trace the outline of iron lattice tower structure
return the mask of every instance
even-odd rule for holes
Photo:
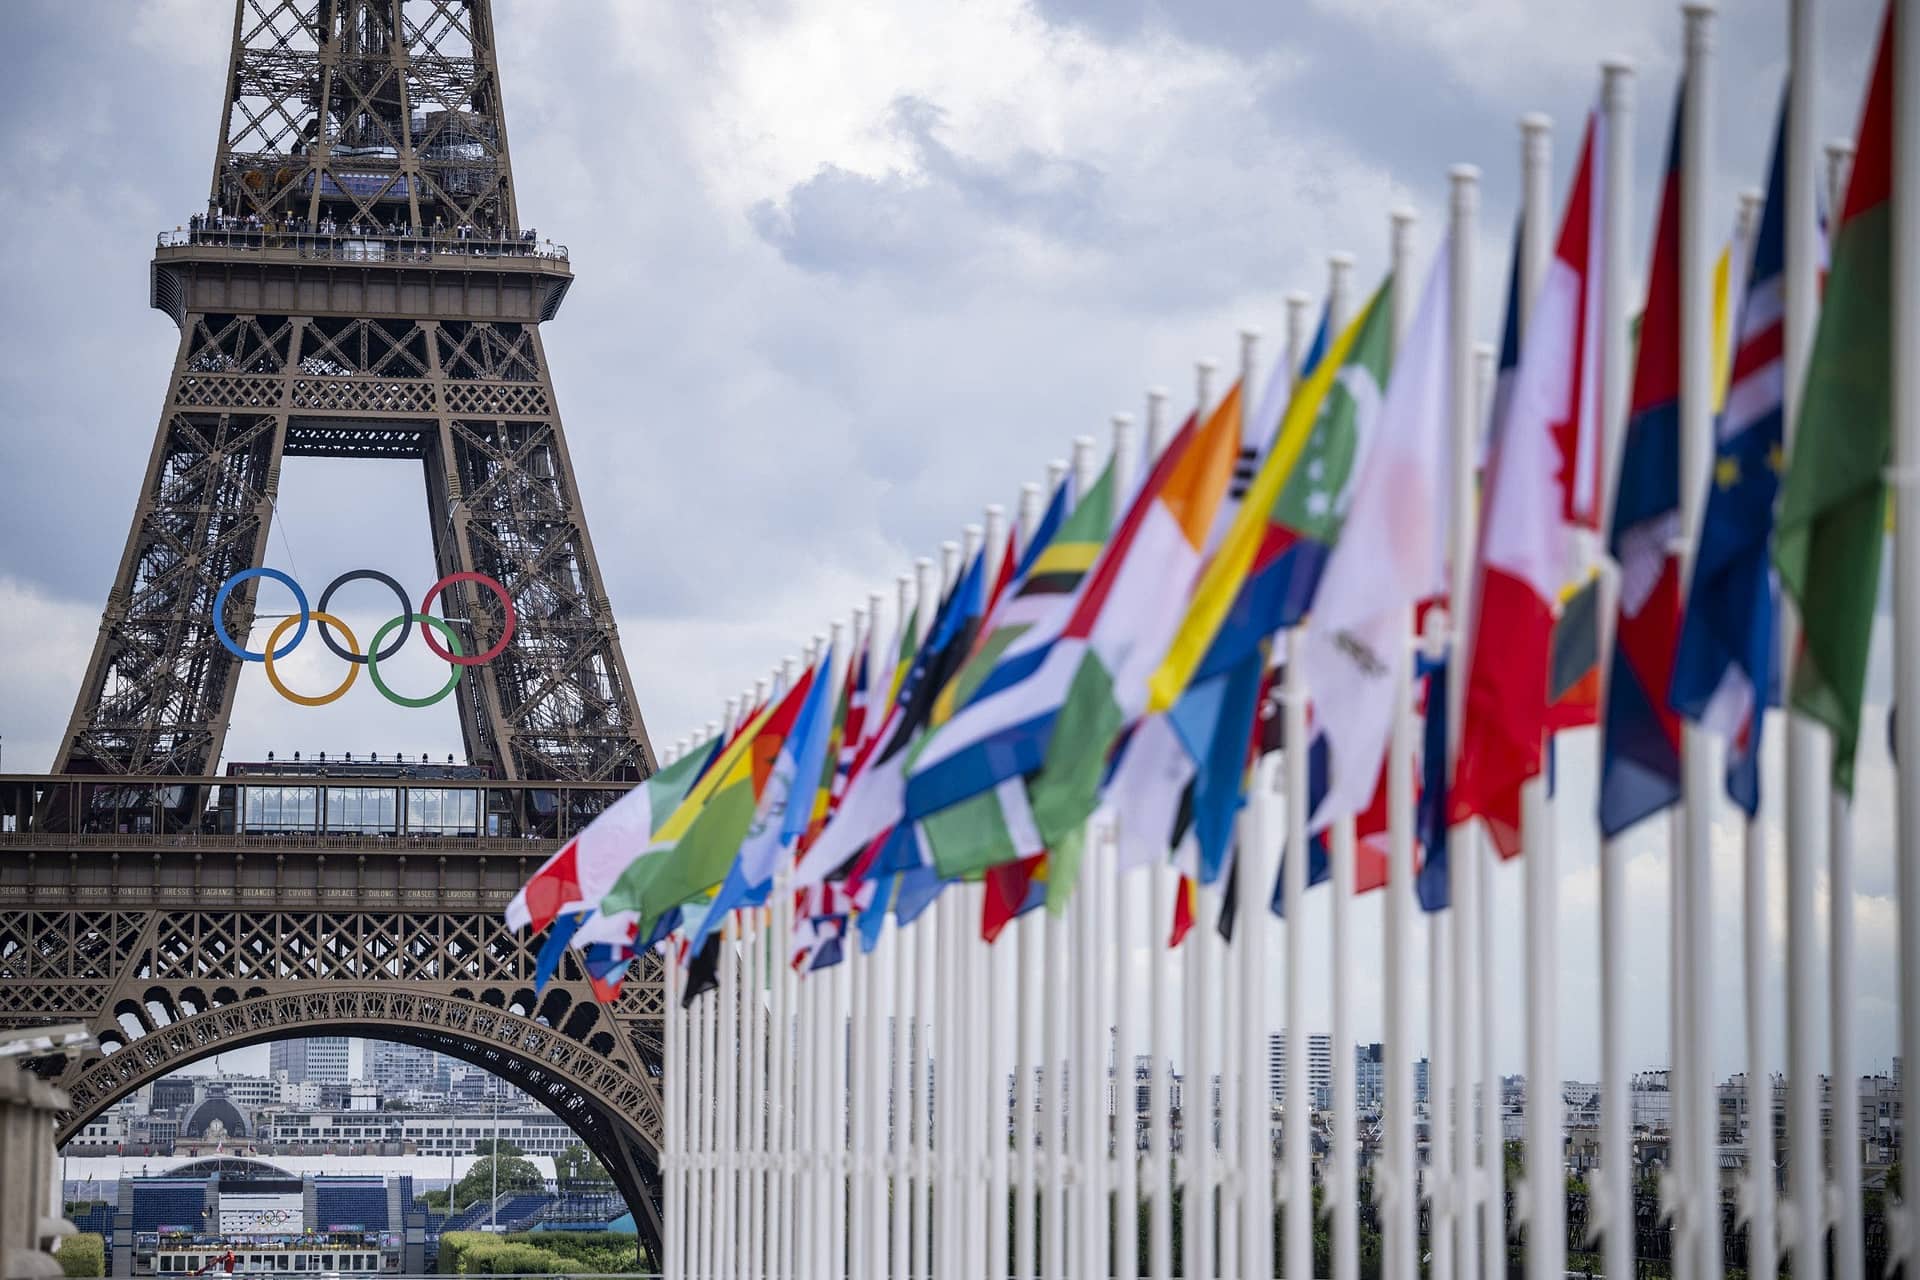
[[[241,666],[214,636],[214,596],[232,573],[263,563],[283,458],[305,456],[421,459],[438,572],[482,572],[506,586],[518,618],[510,645],[487,665],[466,668],[456,699],[468,756],[505,779],[631,781],[650,773],[652,757],[581,508],[538,326],[554,316],[572,280],[565,252],[519,223],[489,0],[237,0],[223,115],[207,208],[183,233],[163,234],[151,270],[151,304],[174,318],[181,336],[140,498],[56,772],[203,775],[217,768]],[[462,581],[441,604],[469,654],[487,650],[503,632],[506,614],[490,591]],[[233,593],[224,620],[230,636],[249,634],[258,580]]]

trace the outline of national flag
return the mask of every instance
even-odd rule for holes
[[[878,871],[896,871],[921,862],[903,811],[909,750],[924,732],[937,696],[972,648],[985,605],[984,551],[976,554],[960,581],[939,610],[926,644],[920,648],[879,733],[862,752],[872,756],[869,762],[861,763],[838,813],[797,867],[796,884],[817,883],[865,849],[878,836],[894,828],[894,837],[880,855]]]
[[[1416,875],[1416,896],[1424,911],[1444,910],[1450,902],[1449,857],[1450,807],[1448,803],[1448,753],[1449,749],[1448,690],[1450,660],[1444,656],[1433,662],[1423,662],[1425,681],[1420,792],[1416,815],[1416,833],[1422,861]]]
[[[1329,550],[1340,536],[1353,478],[1367,455],[1391,355],[1390,315],[1394,288],[1390,280],[1378,290],[1357,322],[1358,333],[1311,416],[1302,411],[1292,424],[1308,423],[1298,456],[1270,508],[1267,532],[1234,601],[1192,679],[1166,714],[1180,746],[1193,761],[1193,775],[1182,802],[1187,836],[1173,840],[1185,851],[1181,868],[1205,886],[1215,885],[1229,866],[1237,815],[1243,801],[1274,630],[1297,623],[1315,596]],[[1286,411],[1297,405],[1282,361],[1270,379],[1262,411],[1260,462],[1288,436]],[[1130,745],[1121,762],[1128,774],[1175,772],[1179,763],[1154,760],[1152,752],[1165,738],[1148,732]],[[1215,544],[1225,544],[1246,512],[1247,497],[1262,473],[1256,468],[1238,485],[1217,521]],[[1135,778],[1117,774],[1107,791],[1124,805],[1139,805]],[[1175,838],[1163,828],[1146,834]]]
[[[552,979],[575,932],[586,917],[584,910],[559,917],[553,924],[536,958],[534,981],[535,995],[539,994]]]
[[[1197,884],[1191,879],[1182,875],[1176,884],[1174,910],[1168,946],[1172,949],[1180,946],[1196,922],[1198,917]]]
[[[709,933],[737,908],[764,903],[782,854],[790,848],[788,803],[800,774],[802,751],[811,747],[816,774],[825,753],[824,737],[816,733],[816,725],[825,723],[825,693],[830,684],[833,656],[830,648],[815,667],[808,668],[785,694],[756,742],[757,754],[771,746],[776,754],[763,779],[756,777],[757,806],[751,824],[737,848],[702,929]],[[692,938],[696,950],[704,943],[704,932]]]
[[[1667,699],[1681,624],[1680,567],[1674,550],[1680,523],[1681,264],[1680,256],[1682,133],[1688,93],[1684,82],[1674,113],[1618,479],[1609,548],[1620,569],[1618,609],[1606,697],[1599,803],[1601,832],[1609,838],[1678,801],[1680,794],[1680,724]]]
[[[1312,695],[1317,738],[1325,744],[1326,791],[1311,812],[1309,831],[1322,831],[1337,819],[1365,812],[1374,796],[1395,719],[1393,664],[1406,658],[1417,603],[1446,593],[1451,512],[1449,469],[1454,372],[1449,330],[1450,254],[1437,257],[1387,385],[1372,446],[1359,463],[1343,535],[1332,550],[1304,643],[1305,682]]]
[[[658,915],[718,885],[751,824],[757,800],[754,743],[774,711],[765,707],[750,717],[744,717],[741,727],[654,835],[658,854],[638,859],[603,897],[601,911],[637,910],[646,931]]]
[[[1278,628],[1296,623],[1313,597],[1327,555],[1344,519],[1344,494],[1354,466],[1371,433],[1391,357],[1391,279],[1333,343],[1324,360],[1298,387],[1260,470],[1196,586],[1149,683],[1149,711],[1169,708],[1190,684],[1243,661]]]
[[[1776,587],[1769,555],[1783,444],[1784,404],[1783,326],[1785,187],[1784,107],[1776,135],[1766,204],[1751,247],[1751,266],[1740,310],[1739,338],[1725,411],[1717,420],[1714,466],[1698,540],[1670,695],[1674,708],[1727,741],[1726,780],[1728,795],[1751,817],[1759,807],[1758,749],[1772,678],[1777,624]]]
[[[717,739],[698,745],[624,794],[543,864],[514,897],[504,914],[509,928],[543,930],[562,912],[597,908],[601,899],[635,859],[650,850],[656,829],[676,807],[713,757]]]
[[[1007,923],[1044,905],[1046,896],[1046,856],[1042,853],[988,868],[983,875],[984,889],[981,929],[982,939],[990,943],[997,940]]]
[[[1037,535],[1018,586],[1002,603],[987,639],[955,678],[966,691],[947,720],[930,732],[914,752],[906,792],[906,816],[918,821],[976,797],[1039,766],[1053,708],[1035,704],[1033,683],[1072,613],[1084,580],[1100,556],[1113,516],[1116,482],[1111,462],[1043,544]],[[961,831],[929,827],[937,865],[953,868],[949,875],[992,863],[994,854],[960,844]],[[1057,494],[1050,511],[1063,508],[1063,495]]]
[[[1044,764],[1027,786],[1038,830],[1050,851],[1049,910],[1059,910],[1075,882],[1080,829],[1096,807],[1110,751],[1124,726],[1147,709],[1147,681],[1180,622],[1181,605],[1199,568],[1207,531],[1229,484],[1238,443],[1241,388],[1237,383],[1186,448],[1171,451],[1159,461],[1080,592],[1073,615],[1035,679],[1036,694],[1057,707],[1046,741]]]
[[[690,1008],[695,999],[716,989],[719,984],[719,966],[723,939],[717,932],[707,935],[703,944],[690,955],[680,1004],[683,1010]]]
[[[1465,726],[1450,800],[1454,822],[1480,816],[1504,857],[1519,853],[1521,786],[1542,770],[1552,632],[1561,585],[1568,577],[1573,527],[1590,523],[1598,504],[1600,281],[1604,271],[1605,174],[1595,159],[1602,150],[1604,125],[1596,113],[1589,122],[1553,260],[1531,313],[1510,406],[1488,466]]]
[[[1828,726],[1834,734],[1832,785],[1850,795],[1884,538],[1887,468],[1891,446],[1893,244],[1892,239],[1894,24],[1912,15],[1889,3],[1856,146],[1856,156],[1831,248],[1831,268],[1807,373],[1791,461],[1784,482],[1774,554],[1782,585],[1799,604],[1803,644],[1792,669],[1792,707]]]

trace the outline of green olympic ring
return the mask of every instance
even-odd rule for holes
[[[410,708],[422,708],[434,705],[450,694],[458,686],[462,672],[461,666],[450,661],[451,670],[447,683],[433,694],[418,699],[397,694],[386,685],[378,670],[378,655],[383,641],[395,628],[403,628],[417,621],[438,631],[446,642],[454,658],[465,656],[460,641],[453,629],[437,616],[410,613],[392,618],[382,625],[371,640],[365,662],[367,672],[375,688],[392,703]]]

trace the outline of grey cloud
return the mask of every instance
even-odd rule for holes
[[[1102,176],[1092,164],[1024,149],[997,168],[959,154],[937,136],[944,116],[937,104],[906,96],[892,104],[891,133],[910,144],[918,175],[888,174],[875,179],[830,165],[790,191],[783,202],[762,201],[748,213],[753,229],[790,263],[810,271],[857,277],[879,272],[928,271],[950,278],[962,275],[968,262],[991,251],[991,238],[999,228],[1016,228],[1067,241],[1098,235]]]

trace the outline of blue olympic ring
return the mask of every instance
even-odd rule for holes
[[[269,578],[282,584],[292,591],[299,606],[299,624],[293,635],[273,656],[276,661],[284,660],[302,640],[310,622],[310,608],[302,589],[289,574],[271,568],[255,567],[237,572],[222,585],[215,597],[212,613],[213,628],[220,643],[231,653],[243,661],[265,662],[265,653],[247,650],[234,642],[226,631],[222,618],[224,608],[234,588],[243,581],[255,578]]]

